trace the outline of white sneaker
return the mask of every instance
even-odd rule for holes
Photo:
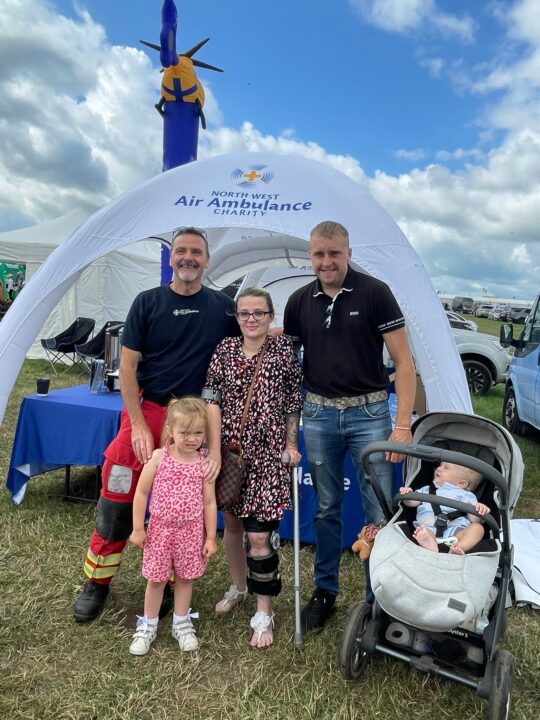
[[[200,647],[195,632],[195,630],[190,619],[176,623],[173,623],[172,628],[172,635],[179,643],[180,649],[183,651],[195,651]]]
[[[225,593],[224,598],[215,605],[215,613],[221,614],[230,612],[234,607],[246,599],[248,592],[247,588],[243,591],[239,591],[236,585],[231,585],[229,589]]]
[[[134,633],[132,642],[129,648],[129,652],[134,655],[142,656],[148,653],[151,643],[156,639],[158,624],[153,625],[149,625],[146,621],[139,619],[135,633]]]

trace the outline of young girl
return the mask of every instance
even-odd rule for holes
[[[174,609],[172,634],[184,652],[198,649],[198,641],[191,621],[190,606],[192,594],[193,579],[202,576],[208,560],[217,550],[216,541],[217,510],[213,483],[205,482],[203,468],[204,453],[201,449],[205,434],[206,416],[206,403],[199,398],[185,397],[169,402],[162,438],[163,447],[155,451],[143,470],[138,483],[133,505],[133,531],[129,539],[135,546],[144,547],[142,574],[148,581],[145,595],[144,616],[138,619],[136,631],[129,649],[133,655],[146,655],[157,634],[158,614],[165,586],[173,570],[175,575],[174,596]],[[144,526],[148,496],[151,490],[150,521],[146,532]]]

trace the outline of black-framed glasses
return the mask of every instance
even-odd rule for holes
[[[330,304],[327,307],[325,311],[325,318],[323,324],[324,329],[329,329],[331,325],[332,320],[332,316],[336,298],[334,298]]]
[[[235,314],[239,321],[243,322],[247,322],[251,316],[255,321],[259,322],[263,320],[266,315],[271,315],[270,311],[257,310],[253,312],[243,311],[239,311]]]

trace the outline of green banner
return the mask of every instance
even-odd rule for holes
[[[25,283],[26,269],[26,264],[12,263],[0,260],[0,299],[5,301],[14,300],[17,295],[21,290]]]

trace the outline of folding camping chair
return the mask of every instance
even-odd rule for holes
[[[75,345],[75,350],[77,358],[83,369],[83,372],[90,372],[91,364],[93,360],[97,360],[104,359],[105,353],[106,331],[124,325],[123,321],[107,321],[97,334],[85,343]]]
[[[64,373],[67,372],[72,365],[77,363],[77,356],[75,350],[76,344],[84,343],[88,339],[94,328],[95,324],[95,320],[88,318],[78,317],[72,325],[56,336],[48,339],[41,339],[41,345],[45,349],[48,361],[55,375],[59,375],[54,364],[56,362],[65,366]]]

